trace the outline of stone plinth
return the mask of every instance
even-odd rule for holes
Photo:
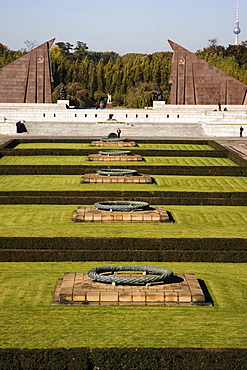
[[[81,183],[111,183],[132,184],[152,184],[153,182],[152,178],[148,175],[142,174],[138,175],[112,176],[107,176],[101,175],[97,173],[88,173],[83,176],[81,180]]]
[[[59,278],[55,290],[53,300],[53,305],[61,305],[65,304],[76,305],[137,305],[179,306],[212,306],[212,302],[206,302],[204,293],[195,275],[193,274],[178,274],[174,275],[173,282],[169,283],[153,283],[149,286],[141,285],[116,285],[101,283],[92,281],[87,273],[65,273],[63,278]],[[120,273],[126,276],[140,276],[140,273]]]
[[[144,158],[140,155],[109,155],[93,154],[89,154],[86,160],[89,161],[122,161],[120,162],[127,161],[142,161],[143,159]]]
[[[106,104],[106,108],[113,108],[113,106],[111,102],[107,102]],[[109,121],[115,121],[117,120],[109,119]]]
[[[97,147],[134,147],[136,146],[136,142],[132,141],[92,141],[90,145],[90,146]]]
[[[146,210],[124,211],[107,211],[99,210],[93,206],[87,206],[83,207],[78,207],[78,209],[73,212],[72,219],[73,222],[157,222],[172,222],[169,217],[168,213],[166,211],[163,207],[153,208]]]

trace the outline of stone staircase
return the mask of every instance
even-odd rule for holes
[[[153,137],[157,138],[162,137],[180,137],[184,138],[203,137],[207,137],[207,136],[200,123],[183,123],[179,122],[165,123],[138,123],[130,124],[126,123],[122,124],[116,123],[79,123],[49,122],[26,122],[25,125],[28,132],[20,134],[22,136],[30,135],[35,136],[65,136],[76,137],[80,136],[87,137],[105,137],[112,132],[116,132],[118,127],[120,126],[122,133],[122,137],[144,137],[148,138]]]

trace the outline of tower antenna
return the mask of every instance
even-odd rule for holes
[[[235,45],[238,45],[238,35],[240,34],[241,30],[239,26],[239,5],[238,0],[237,1],[236,17],[235,27],[233,31],[235,35]]]

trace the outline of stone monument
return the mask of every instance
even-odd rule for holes
[[[175,105],[217,105],[219,102],[223,105],[247,105],[247,85],[239,81],[193,54],[179,45],[169,40],[168,40],[174,52],[170,79],[170,83],[172,84],[170,96],[170,104]]]
[[[212,306],[212,301],[207,299],[199,282],[194,274],[175,274],[169,269],[152,266],[136,265],[111,265],[109,266],[102,266],[91,269],[88,273],[65,273],[63,277],[58,279],[53,298],[53,305],[96,305],[119,306],[123,305],[138,306],[198,306]]]
[[[52,103],[51,74],[51,70],[49,56],[49,50],[55,39],[48,41],[7,65],[0,69],[0,103]]]
[[[110,93],[108,93],[107,98],[106,108],[112,108],[113,106],[112,107],[112,102]]]

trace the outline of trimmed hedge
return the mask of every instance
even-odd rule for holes
[[[0,349],[0,366],[1,370],[66,370],[64,369],[73,370],[93,370],[93,365],[90,350],[89,348],[73,348],[67,349],[63,348],[41,349],[29,349],[8,348],[4,349]]]
[[[230,192],[226,193],[214,192],[191,192],[147,191],[114,191],[116,192],[108,191],[66,191],[56,191],[52,192],[46,191],[16,191],[4,192],[0,192],[0,204],[77,204],[86,205],[101,201],[102,199],[138,201],[145,202],[154,205],[166,204],[167,205],[193,205],[238,206],[247,206],[247,192]]]
[[[240,263],[247,262],[247,239],[219,239],[215,238],[201,239],[179,238],[177,239],[167,238],[158,239],[152,238],[70,238],[66,237],[62,238],[57,237],[53,238],[13,237],[0,237],[0,261],[5,262],[35,262],[42,261],[46,262],[75,261],[129,261],[184,262],[225,262]]]
[[[216,199],[206,198],[175,198],[165,198],[163,197],[159,198],[133,197],[126,199],[124,198],[114,197],[110,196],[112,201],[126,200],[131,201],[146,202],[153,205],[160,205],[161,203],[167,205],[184,205],[219,206],[247,206],[247,199],[236,199],[220,198]],[[44,197],[40,196],[34,197],[14,197],[16,196],[8,197],[0,197],[0,204],[51,204],[51,205],[55,204],[59,205],[70,204],[77,204],[84,205],[93,204],[102,201],[102,197],[74,197]]]
[[[210,157],[227,158],[229,151],[224,147],[213,141],[207,141],[201,140],[197,141],[189,140],[141,140],[142,143],[149,144],[182,144],[205,145],[209,145],[214,149],[213,151],[207,150],[171,150],[149,149],[141,149],[137,147],[130,148],[135,154],[139,154],[143,156],[173,156],[192,157],[196,156],[203,157]],[[48,155],[65,156],[69,155],[72,156],[83,155],[83,156],[95,153],[98,153],[100,148],[74,149],[39,148],[33,149],[25,149],[15,150],[16,146],[21,143],[34,143],[38,141],[34,139],[17,139],[9,141],[0,147],[2,155],[15,156],[23,156]],[[39,139],[38,142],[45,143],[69,143],[67,142],[76,143],[90,143],[92,140],[80,140],[74,139],[70,140],[62,139]]]
[[[27,139],[21,138],[17,138],[19,139],[12,139],[3,144],[0,148],[13,148],[17,146],[18,144],[23,143],[34,143],[38,142],[43,143],[69,143],[67,142],[76,143],[91,143],[92,140],[98,140],[96,139],[66,139],[62,138],[58,139],[52,138],[53,139],[47,138],[32,139],[26,138]],[[138,139],[139,142],[147,144],[162,144],[166,143],[169,144],[186,144],[205,145],[209,145],[215,149],[218,150],[227,150],[226,148],[215,142],[211,140],[186,140],[188,139],[180,140],[176,140],[172,139],[168,140],[160,140],[154,139],[140,140]]]
[[[146,165],[141,166],[135,165],[131,165],[132,168],[143,174],[158,175],[174,175],[197,176],[224,176],[247,177],[247,167],[227,166],[166,166],[160,165],[156,166],[154,165],[150,166]],[[40,175],[75,175],[89,173],[94,173],[100,169],[117,167],[114,163],[110,166],[106,163],[101,165],[51,165],[0,165],[0,173],[3,175],[31,175],[35,174]],[[120,164],[118,167],[124,169],[130,168],[130,166]]]
[[[181,250],[186,251],[199,251],[203,250],[214,251],[247,251],[247,239],[241,238],[128,238],[116,237],[112,238],[102,237],[28,237],[0,237],[0,249],[11,250],[55,250],[59,251],[66,250],[76,251],[85,250],[111,250],[109,251],[116,250],[136,251],[134,250],[146,251],[150,250],[167,251]]]
[[[119,250],[94,250],[78,251],[64,250],[60,251],[44,250],[0,250],[0,262],[62,262],[69,261],[73,262],[80,261],[114,261],[151,262],[202,262],[225,263],[243,263],[247,262],[247,251],[214,251],[210,250],[198,251],[182,251],[178,250],[170,251],[149,251],[137,250],[133,251]]]
[[[42,149],[39,148],[35,149],[2,149],[0,153],[4,156],[53,156],[86,156],[90,154],[97,154],[99,151],[105,149],[102,147],[91,149],[92,148],[84,149],[50,149],[46,148]],[[131,147],[127,147],[126,150],[130,150],[134,154],[138,154],[144,157],[152,156],[165,157],[169,156],[176,157],[208,157],[227,158],[228,156],[228,151],[194,150],[169,150],[147,149],[137,149]],[[114,148],[110,149],[113,150]]]
[[[97,348],[92,350],[92,357],[95,369],[106,370],[114,370],[118,369],[133,370],[181,370],[187,369],[194,370],[201,369],[214,370],[243,369],[247,363],[247,349],[206,349],[184,348],[131,348],[123,349],[119,348],[99,349]]]
[[[0,349],[0,368],[3,370],[28,370],[32,369],[47,370],[91,370],[95,369],[106,370],[177,370],[187,369],[194,370],[200,369],[211,370],[241,370],[247,368],[247,349],[242,349],[222,348],[224,349],[202,348],[95,348],[91,349],[87,348],[71,348],[67,349],[63,348],[51,349],[10,349]]]
[[[45,138],[47,139],[42,138],[36,139],[32,139],[26,138],[28,139],[21,138],[17,138],[19,139],[13,139],[9,140],[2,145],[1,144],[0,149],[11,148],[9,149],[14,148],[21,143],[38,143],[36,142],[43,143],[69,143],[67,142],[74,143],[89,143],[93,140],[85,139],[71,139],[73,138],[68,139],[70,140],[61,138],[62,139],[57,139],[51,138],[53,139]]]

